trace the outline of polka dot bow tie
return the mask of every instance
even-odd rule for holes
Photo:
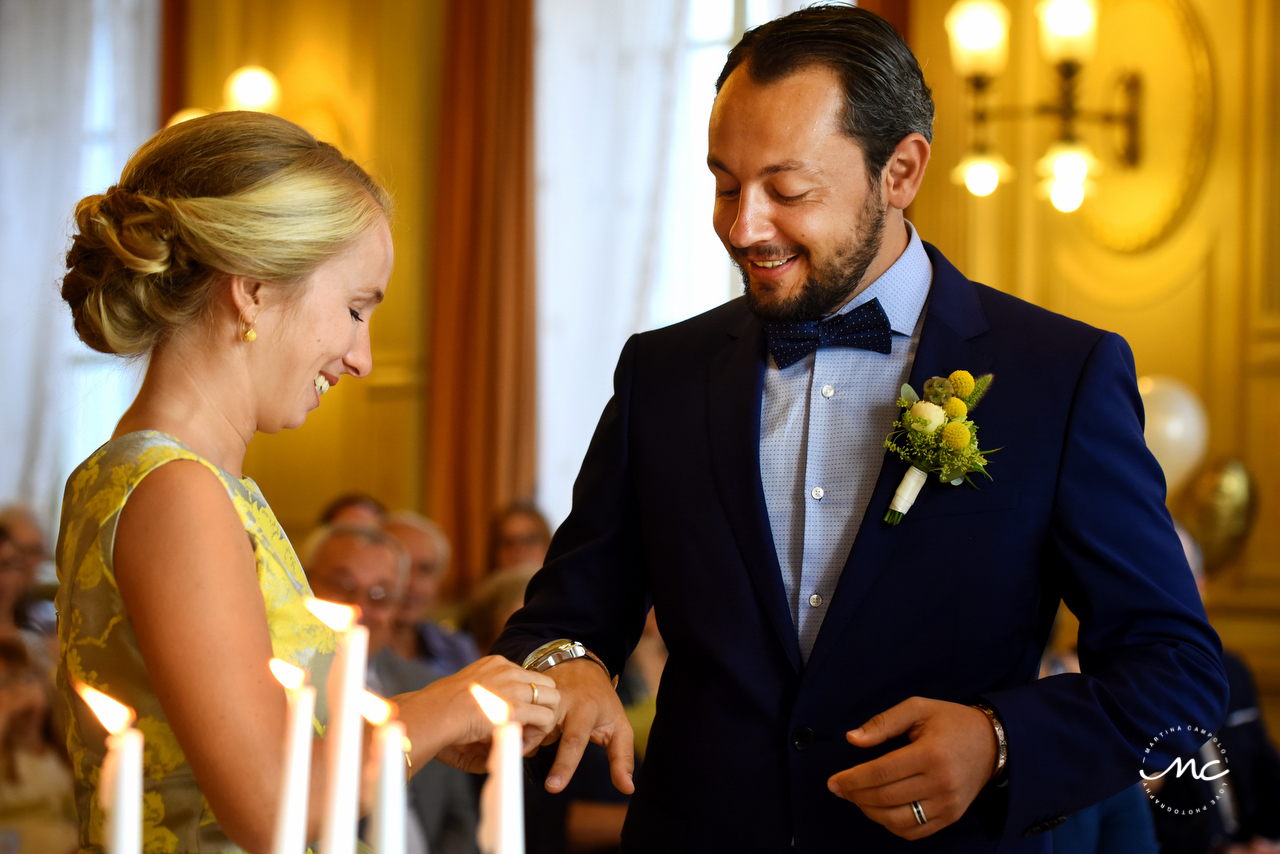
[[[766,325],[766,336],[768,349],[778,367],[784,369],[801,360],[821,347],[832,346],[844,346],[875,351],[884,354],[891,353],[890,323],[877,298],[872,300],[848,312],[818,321],[800,322],[771,322]]]

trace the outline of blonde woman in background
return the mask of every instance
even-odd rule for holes
[[[241,472],[246,449],[255,433],[298,427],[341,377],[363,377],[372,370],[368,320],[385,293],[393,262],[386,193],[357,165],[288,121],[258,113],[218,113],[165,129],[138,150],[116,186],[80,202],[62,291],[81,339],[96,351],[150,359],[142,388],[110,440],[70,475],[57,548],[61,652],[57,678],[76,786],[82,852],[100,852],[102,815],[93,786],[104,755],[104,731],[75,692],[73,681],[87,682],[135,709],[146,740],[144,847],[148,852],[266,851],[270,843],[283,761],[286,698],[267,667],[273,655],[307,668],[319,689],[318,723],[325,723],[324,686],[335,638],[302,604],[310,590],[293,550],[257,486]],[[558,696],[550,679],[491,656],[420,691],[395,698],[410,733],[414,768],[434,757],[467,770],[482,770],[489,728],[466,689],[477,681],[511,702],[532,746],[552,729]],[[318,832],[326,751],[314,750],[310,838]]]

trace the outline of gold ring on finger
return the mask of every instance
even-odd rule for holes
[[[538,686],[534,683],[529,683],[532,690],[532,699],[531,703],[536,706],[538,702]]]

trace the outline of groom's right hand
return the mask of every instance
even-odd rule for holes
[[[553,678],[560,695],[559,745],[556,758],[547,776],[545,787],[550,793],[561,793],[568,784],[589,742],[595,742],[605,747],[608,754],[612,782],[619,791],[628,795],[634,792],[632,777],[634,769],[634,739],[633,732],[616,692],[603,668],[590,659],[579,659],[559,664],[544,672]],[[555,740],[554,734],[544,744]]]

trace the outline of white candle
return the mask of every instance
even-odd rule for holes
[[[310,769],[314,727],[313,722],[316,694],[315,688],[305,684],[307,677],[306,671],[274,657],[270,662],[271,669],[286,690],[288,701],[284,765],[281,790],[272,848],[273,854],[303,854],[306,848],[306,835],[309,801]]]
[[[106,815],[104,843],[107,854],[139,854],[142,850],[142,771],[144,738],[140,731],[132,727],[134,716],[133,710],[87,685],[77,684],[76,689],[110,734],[106,740],[107,751],[99,776],[98,800]]]
[[[488,777],[481,792],[480,817],[477,841],[482,854],[524,854],[523,785],[522,762],[522,725],[510,720],[510,709],[503,700],[477,684],[472,684],[469,689],[486,715],[494,724],[494,732],[488,760]]]
[[[372,752],[376,760],[376,799],[370,826],[370,846],[376,854],[405,854],[407,796],[406,791],[405,727],[402,722],[391,719],[394,708],[392,704],[369,692],[365,692],[363,715],[375,727],[372,740]]]
[[[328,679],[329,723],[326,734],[327,750],[326,787],[321,833],[321,854],[355,854],[361,773],[363,722],[359,709],[366,676],[368,630],[356,624],[357,608],[308,598],[307,603],[310,610],[337,632],[337,648]]]

